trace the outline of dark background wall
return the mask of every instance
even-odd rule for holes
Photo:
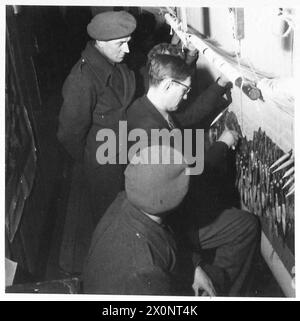
[[[91,11],[88,7],[84,7],[79,10],[52,6],[19,6],[15,8],[6,6],[6,26],[7,30],[6,45],[6,56],[11,58],[7,60],[6,71],[7,75],[14,73],[15,84],[17,89],[16,98],[12,96],[11,91],[7,90],[9,109],[11,101],[16,101],[18,108],[25,107],[32,127],[36,151],[36,170],[32,174],[34,178],[33,187],[24,207],[21,219],[16,233],[12,242],[6,241],[6,256],[18,262],[18,270],[16,282],[26,276],[33,280],[42,279],[44,274],[57,212],[58,202],[61,198],[66,187],[70,161],[56,139],[57,117],[62,101],[60,92],[64,80],[72,66],[79,57],[87,39],[85,28],[92,15]],[[7,158],[7,169],[10,161],[20,163],[26,155],[15,155],[15,159]],[[11,145],[9,134],[6,138],[6,146]],[[10,124],[8,122],[5,127],[9,128]]]

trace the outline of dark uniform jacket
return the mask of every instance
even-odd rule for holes
[[[152,128],[153,129],[166,129],[171,130],[170,124],[167,121],[146,96],[138,98],[126,111],[126,115],[128,124],[128,130],[139,128],[145,130],[150,138]],[[201,118],[215,113],[212,106],[214,102],[220,99],[219,95],[216,92],[215,95],[211,95],[211,97],[205,97],[203,109],[202,106],[197,104],[190,106],[190,109],[185,112],[187,113],[178,114],[170,113],[172,123],[177,127],[181,129],[188,127],[187,125],[197,122],[197,120],[201,121]],[[205,166],[221,172],[224,170],[224,164],[222,161],[227,152],[228,148],[226,144],[222,142],[216,142],[207,152],[205,156]],[[210,95],[213,90],[210,89]]]
[[[83,287],[84,293],[112,294],[157,295],[173,295],[175,286],[173,276],[175,277],[176,258],[176,249],[175,242],[172,235],[166,227],[157,223],[141,212],[130,203],[126,197],[125,192],[121,192],[109,208],[97,226],[93,236],[88,256],[86,262],[83,274]]]
[[[96,156],[96,150],[101,143],[96,141],[96,135],[99,129],[109,128],[118,133],[119,120],[124,119],[124,111],[132,101],[135,93],[135,80],[134,73],[128,69],[125,64],[112,64],[94,47],[94,41],[90,41],[82,53],[82,57],[72,69],[64,84],[62,93],[64,100],[59,117],[59,122],[58,137],[66,149],[75,160],[82,161],[84,157],[86,162],[91,166],[97,167]]]

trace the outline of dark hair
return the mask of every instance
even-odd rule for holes
[[[177,56],[183,59],[185,59],[185,53],[181,48],[174,44],[166,43],[160,43],[153,47],[149,52],[147,56],[148,60],[148,64],[157,54],[167,54],[173,56]]]
[[[179,81],[183,81],[191,75],[193,71],[191,67],[186,64],[184,60],[179,57],[163,54],[156,54],[151,60],[149,64],[149,83],[153,86],[157,86],[163,79],[170,78]]]

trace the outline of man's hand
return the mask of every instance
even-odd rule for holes
[[[225,143],[229,148],[235,149],[235,147],[237,144],[238,143],[239,135],[236,131],[232,130],[230,130],[227,128],[225,128],[225,129],[217,141],[221,141]]]
[[[193,45],[189,39],[187,39],[187,43],[185,44],[185,48],[187,48],[189,56],[196,56],[198,53],[198,49]],[[176,32],[172,38],[171,43],[177,45],[181,42],[181,41]]]
[[[195,296],[199,296],[199,291],[203,290],[202,296],[206,296],[207,295],[212,296],[216,296],[216,292],[213,285],[211,280],[208,276],[200,266],[197,266],[195,270],[194,277],[194,281],[192,287],[195,293]]]
[[[187,40],[186,47],[188,50],[188,54],[191,56],[196,56],[198,53],[198,49],[193,45],[191,41]]]
[[[171,44],[176,45],[181,41],[178,35],[174,32],[174,34],[171,40]]]
[[[217,78],[216,82],[217,82],[219,86],[224,87],[228,86],[229,88],[229,86],[232,87],[232,82],[223,74],[219,74],[221,75]]]

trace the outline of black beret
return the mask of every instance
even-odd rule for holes
[[[107,11],[99,14],[95,16],[87,26],[87,31],[90,37],[96,40],[105,41],[122,38],[129,36],[135,30],[136,26],[136,20],[132,15],[125,11],[119,11],[115,12],[111,11]]]

